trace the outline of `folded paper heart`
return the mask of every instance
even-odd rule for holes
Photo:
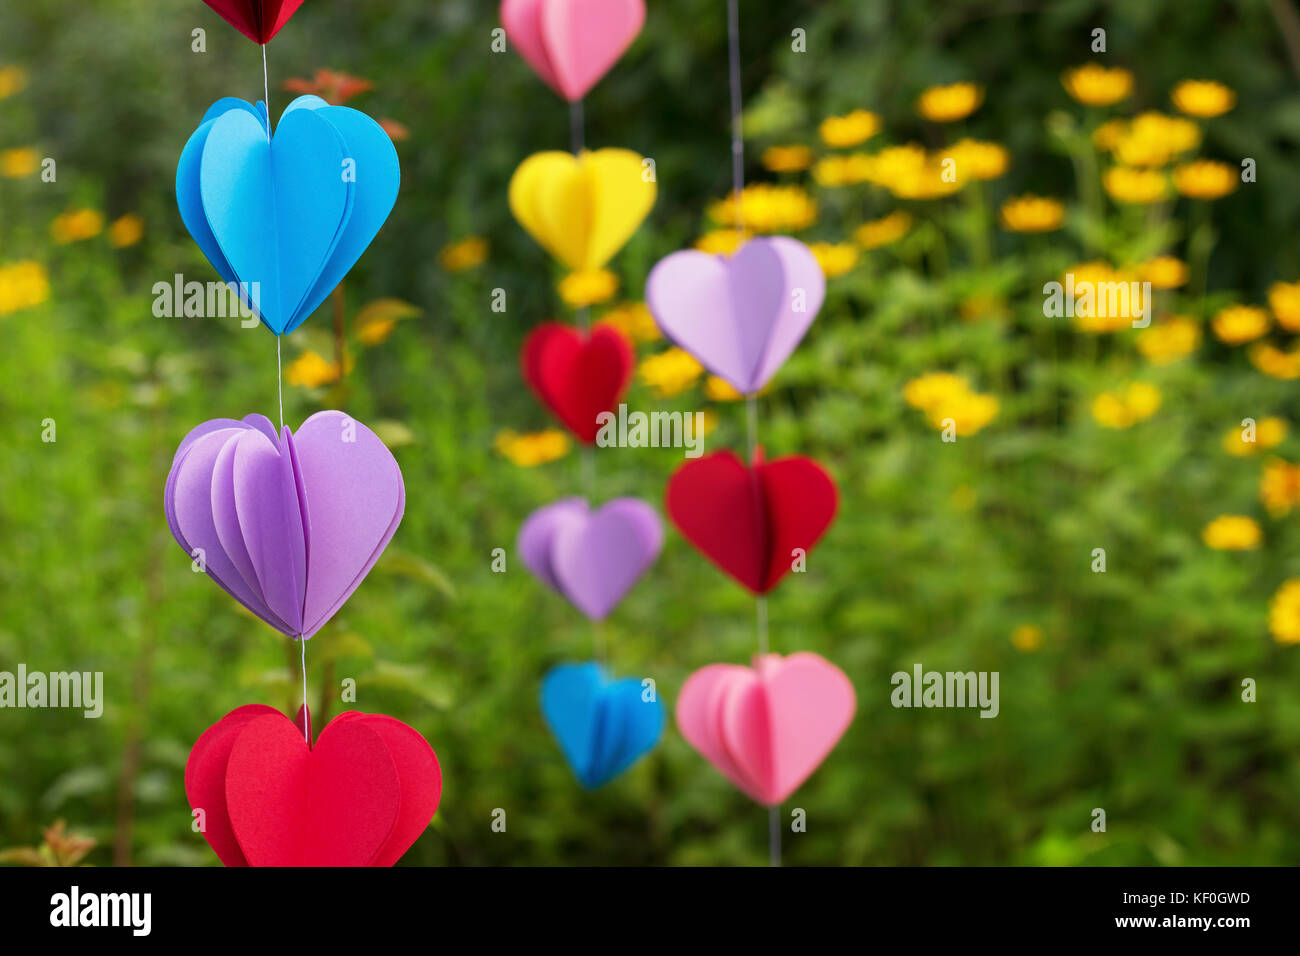
[[[292,331],[314,311],[344,277],[382,227],[396,200],[401,171],[392,141],[378,124],[358,110],[330,105],[316,96],[302,96],[289,103],[272,138],[264,106],[226,97],[213,105],[185,146],[177,168],[176,189],[179,210],[185,226],[221,278],[235,287],[242,301],[277,335]]]
[[[732,451],[720,451],[682,464],[671,477],[666,488],[666,511],[686,539],[737,582],[757,594],[770,592],[801,556],[806,556],[831,524],[837,508],[837,491],[832,478],[814,461],[797,455],[764,462],[759,448],[752,468],[747,468]]]
[[[405,498],[401,472],[391,453],[371,430],[338,411],[324,411],[310,417],[295,434],[286,427],[278,436],[272,423],[261,415],[208,421],[189,432],[177,450],[165,485],[164,506],[170,530],[196,566],[266,623],[291,636],[309,638],[342,606],[377,560],[401,521]]]
[[[729,258],[689,249],[670,254],[655,265],[646,282],[646,300],[655,320],[667,337],[744,395],[757,393],[770,381],[796,347],[819,312],[825,295],[825,276],[811,251],[796,239],[777,237],[751,239]]]
[[[536,327],[525,340],[521,353],[521,364],[524,378],[541,401],[580,441],[590,444],[595,441],[599,428],[596,420],[599,413],[615,410],[630,382],[635,362],[633,349],[623,334],[610,325],[599,325],[588,334],[558,322],[546,322]]]
[[[301,5],[304,0],[203,0],[224,19],[255,43],[264,44],[274,37]]]
[[[852,684],[841,670],[817,654],[801,652],[785,658],[774,654],[757,657],[753,668],[727,664],[708,665],[690,676],[682,688],[676,707],[677,725],[687,741],[737,787],[761,805],[778,805],[791,795],[825,759],[851,723],[857,701]]]
[[[617,61],[640,32],[645,16],[644,0],[502,0],[500,15],[508,40],[543,81],[569,102],[581,99]]]
[[[652,694],[648,700],[641,679],[634,677],[611,681],[597,663],[559,665],[547,673],[542,683],[541,706],[546,720],[573,772],[583,786],[594,790],[619,775],[656,744],[662,733],[665,720],[662,705]]]
[[[656,511],[645,502],[634,498],[616,498],[593,512],[583,498],[572,497],[560,500],[534,511],[521,526],[515,545],[525,564],[544,584],[561,594],[592,621],[606,618],[659,554],[663,541],[662,525]]]
[[[186,795],[194,812],[202,811],[204,837],[226,866],[392,866],[427,827],[440,802],[442,782],[438,758],[420,733],[399,720],[383,715],[346,712],[335,717],[309,746],[299,725],[279,712],[263,705],[245,705],[230,712],[201,735],[189,754],[185,774]]]
[[[520,224],[551,255],[573,270],[599,270],[619,251],[643,221],[656,200],[655,178],[646,175],[641,155],[627,149],[607,148],[574,154],[555,151],[537,153],[525,159],[515,171],[509,185],[509,207]]]

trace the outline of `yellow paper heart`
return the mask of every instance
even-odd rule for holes
[[[600,269],[617,253],[638,228],[654,204],[657,183],[643,176],[643,158],[632,150],[608,148],[573,155],[567,152],[547,151],[529,156],[516,170],[509,185],[509,203],[514,216],[530,235],[556,259],[575,271]]]

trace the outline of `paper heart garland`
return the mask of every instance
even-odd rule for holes
[[[645,16],[644,0],[502,0],[500,17],[509,41],[543,81],[570,103],[581,99],[617,61],[640,32]]]
[[[401,172],[392,140],[376,122],[357,110],[329,105],[317,96],[302,96],[289,103],[272,138],[264,106],[228,97],[213,104],[185,146],[177,168],[176,187],[178,205],[184,225],[222,279],[236,287],[242,299],[276,335],[293,331],[313,312],[350,270],[385,222],[397,196]]]
[[[583,498],[574,497],[560,500],[534,511],[520,528],[515,546],[526,566],[546,585],[564,596],[580,611],[592,620],[603,620],[654,561],[662,548],[663,530],[658,514],[645,502],[635,498],[616,498],[593,512]]]
[[[204,837],[226,866],[392,866],[427,827],[439,804],[442,788],[441,769],[433,750],[419,732],[392,717],[354,712],[340,713],[324,729],[310,749],[299,726],[278,711],[262,705],[245,705],[230,712],[201,735],[189,754],[185,775],[186,794],[193,810],[203,810]]]
[[[286,426],[278,436],[271,422],[259,414],[241,420],[217,419],[200,424],[185,437],[175,454],[165,487],[164,508],[172,534],[188,556],[201,558],[207,574],[249,610],[286,635],[310,638],[342,606],[374,564],[400,523],[405,499],[401,473],[391,453],[371,430],[336,410],[315,413],[293,434]]]
[[[628,387],[634,370],[635,354],[625,336],[610,325],[598,325],[588,334],[557,321],[539,324],[527,337],[521,351],[521,364],[524,378],[543,404],[580,440],[588,444],[595,442],[599,428],[596,419],[601,412],[614,411]]]
[[[204,0],[204,2],[224,19],[255,43],[264,44],[274,37],[301,5],[304,0]]]
[[[557,151],[537,152],[523,161],[513,174],[509,186],[509,204],[514,217],[539,244],[562,263],[574,270],[601,269],[623,246],[646,217],[656,198],[656,182],[643,177],[643,158],[627,149],[606,148],[574,155]]]
[[[833,480],[815,461],[796,455],[765,462],[759,449],[753,467],[748,469],[732,451],[720,451],[683,463],[671,477],[666,488],[666,510],[677,528],[700,552],[745,587],[757,594],[768,593],[791,570],[795,548],[807,554],[830,526],[837,508],[837,492]]]
[[[646,300],[654,318],[665,335],[742,394],[755,394],[768,383],[799,343],[819,311],[825,297],[825,277],[815,257],[805,245],[788,237],[752,238],[729,258],[689,249],[673,253],[656,263],[646,282]]]
[[[840,669],[815,653],[801,652],[785,658],[774,654],[757,657],[753,668],[727,664],[708,665],[687,678],[676,703],[676,722],[686,740],[736,786],[761,805],[774,806],[788,798],[826,758],[852,721],[857,701],[852,684]]]
[[[662,733],[665,720],[662,706],[657,699],[645,700],[642,679],[633,677],[611,682],[599,664],[589,662],[556,666],[544,677],[541,693],[541,706],[546,720],[574,774],[585,787],[595,789],[619,775],[656,744]]]

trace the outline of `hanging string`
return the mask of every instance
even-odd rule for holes
[[[302,707],[304,740],[310,749],[311,743],[311,720],[307,697],[306,638],[301,633],[298,637],[300,644],[300,663],[302,687]],[[280,432],[284,431],[283,383],[281,335],[276,334],[277,390]],[[262,56],[264,91],[264,102],[267,113],[266,121],[268,141],[271,137],[270,105],[266,44],[261,44]]]
[[[267,112],[267,121],[268,139],[270,136],[270,115],[269,86],[267,66],[267,61],[266,44],[261,44],[262,54],[263,71],[264,83],[264,102]]]
[[[743,234],[745,226],[742,199],[744,185],[743,152],[743,131],[738,0],[727,0],[729,77],[731,114],[731,140],[733,191],[732,196],[735,209],[735,227],[738,234]],[[753,464],[758,442],[758,415],[756,395],[750,394],[746,402],[746,429],[748,460]],[[778,805],[769,808],[769,865],[781,866],[781,832]],[[762,656],[769,653],[769,641],[766,598],[761,595],[756,598],[756,631],[758,654]]]
[[[302,635],[298,635],[301,646],[301,666],[303,703],[302,708],[304,719],[304,733],[305,741],[310,749],[311,743],[311,736],[310,715],[307,694],[307,677],[305,657],[306,638]]]
[[[584,497],[590,502],[594,499],[596,481],[594,448],[584,442],[580,450],[580,481]],[[571,150],[575,157],[581,154],[585,148],[585,121],[583,100],[579,99],[570,103],[570,128]],[[603,666],[606,656],[606,645],[602,621],[593,621],[593,656]],[[584,306],[577,310],[577,322],[584,335],[588,332],[590,323],[590,307]]]
[[[279,412],[280,431],[283,432],[284,426],[283,393],[282,383],[283,381],[283,376],[281,360],[281,337],[276,334],[277,368],[277,385]]]

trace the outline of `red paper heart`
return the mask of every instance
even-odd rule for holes
[[[229,23],[250,39],[259,44],[264,44],[274,37],[301,5],[304,0],[204,0],[205,3]]]
[[[666,510],[682,534],[703,554],[748,589],[757,594],[769,593],[791,568],[794,548],[809,552],[833,521],[837,506],[837,490],[831,477],[814,461],[797,455],[764,463],[761,450],[755,456],[754,468],[747,468],[732,451],[722,451],[682,464],[669,480],[666,491]]]
[[[192,808],[205,810],[205,837],[226,866],[392,866],[423,831],[436,810],[441,794],[441,774],[436,756],[422,736],[409,726],[388,716],[346,712],[333,719],[309,750],[299,726],[272,708],[252,704],[234,710],[204,732],[192,750],[186,769],[186,791]]]
[[[572,327],[558,322],[546,322],[535,328],[525,341],[521,353],[523,377],[542,402],[581,442],[593,443],[599,430],[596,419],[601,412],[614,411],[630,382],[635,360],[633,349],[623,334],[608,325],[598,325],[587,335]]]

